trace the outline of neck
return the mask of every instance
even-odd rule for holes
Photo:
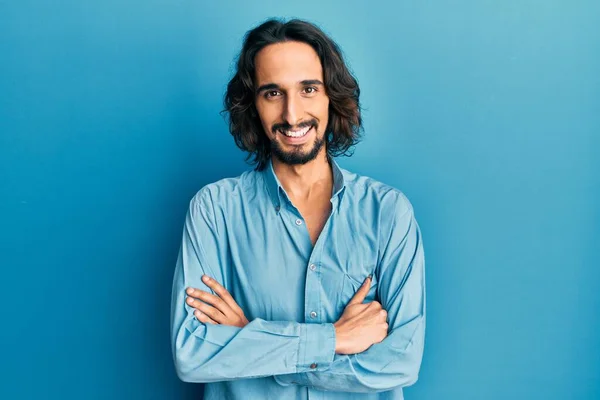
[[[288,195],[293,198],[301,200],[308,200],[315,195],[321,194],[324,191],[331,193],[333,186],[333,175],[331,166],[328,161],[326,151],[322,151],[314,160],[302,165],[292,165],[284,164],[275,157],[271,157],[274,171],[281,184]]]

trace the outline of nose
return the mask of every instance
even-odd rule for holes
[[[292,126],[296,126],[301,120],[304,113],[303,105],[302,100],[292,95],[286,97],[285,105],[283,112],[283,118],[288,124]]]

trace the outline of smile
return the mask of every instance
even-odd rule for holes
[[[279,132],[288,137],[295,138],[300,138],[304,136],[309,132],[312,127],[313,126],[309,126],[302,129],[294,131],[290,130],[279,130]]]

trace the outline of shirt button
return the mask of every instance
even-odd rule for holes
[[[312,363],[310,366],[311,369],[315,369],[317,368],[317,364],[316,363]]]
[[[314,311],[313,310],[310,314],[311,319],[312,318],[316,318],[317,317],[317,313]]]
[[[302,224],[302,220],[300,219],[296,219],[295,223],[297,224],[295,225],[299,225],[298,226]]]
[[[278,213],[280,210],[280,206],[276,206],[275,209]]]
[[[309,268],[313,271],[317,269],[316,268],[315,264],[310,264]]]

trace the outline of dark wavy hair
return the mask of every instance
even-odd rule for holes
[[[325,90],[329,98],[329,111],[328,124],[325,131],[327,152],[329,157],[342,155],[349,156],[360,139],[363,128],[359,99],[360,91],[357,81],[345,64],[342,53],[337,44],[315,25],[306,21],[295,19],[285,22],[276,18],[272,18],[246,33],[242,49],[237,59],[237,70],[228,84],[224,100],[224,109],[221,114],[228,113],[229,130],[239,148],[249,153],[245,160],[251,164],[256,164],[255,170],[263,170],[271,154],[271,144],[263,129],[255,104],[255,57],[260,50],[266,46],[277,43],[289,41],[303,42],[311,46],[318,54],[323,70]]]

